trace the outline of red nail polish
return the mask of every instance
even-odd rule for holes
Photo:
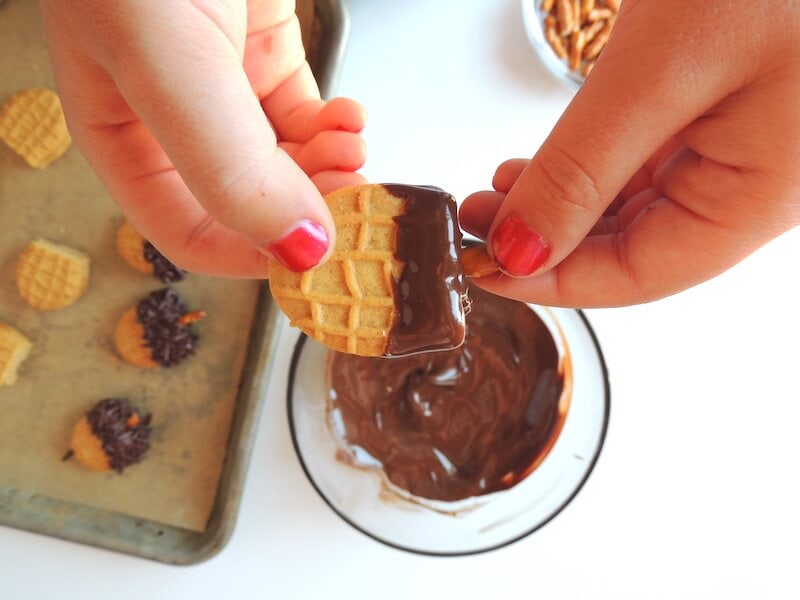
[[[269,244],[265,245],[265,249],[288,269],[297,272],[305,271],[312,268],[318,264],[328,249],[329,239],[327,232],[320,224],[310,220],[305,219],[298,222],[288,233]]]
[[[546,262],[551,252],[551,248],[548,242],[539,234],[530,228],[522,218],[511,213],[497,226],[493,234],[491,244],[494,258],[503,271],[509,275],[519,277],[531,275]]]

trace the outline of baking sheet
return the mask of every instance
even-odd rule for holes
[[[5,417],[0,421],[0,485],[198,531],[205,529],[218,486],[259,283],[192,276],[173,286],[191,309],[205,309],[209,316],[196,327],[200,336],[197,355],[173,369],[142,370],[122,362],[114,353],[112,338],[115,324],[125,309],[164,284],[127,266],[115,251],[114,235],[123,218],[79,152],[73,148],[44,171],[33,170],[3,145],[0,156],[0,318],[16,326],[35,344],[15,386],[0,388],[0,402]],[[62,462],[73,424],[102,397],[126,396],[144,411],[153,413],[153,445],[143,462],[128,469],[121,475],[91,473],[73,461]],[[70,308],[48,313],[35,311],[20,298],[14,283],[15,261],[29,240],[41,237],[80,249],[92,257],[90,286],[85,296]],[[35,2],[11,0],[0,11],[0,33],[3,61],[0,100],[25,87],[54,87]]]
[[[196,326],[201,337],[198,355],[172,371],[145,372],[122,363],[114,356],[111,333],[121,311],[159,285],[157,280],[135,273],[116,256],[112,239],[121,217],[80,155],[73,149],[43,172],[33,171],[0,142],[0,319],[13,323],[33,339],[35,346],[16,387],[0,389],[0,404],[5,414],[0,430],[0,524],[174,564],[193,564],[212,557],[226,544],[234,528],[258,420],[278,347],[274,343],[285,320],[275,307],[265,283],[224,281],[194,276],[174,286],[190,306],[207,310],[210,317]],[[130,468],[124,475],[90,473],[71,463],[60,463],[74,422],[102,396],[125,394],[144,410],[154,412],[154,445],[145,462]],[[23,246],[36,235],[79,247],[93,255],[92,280],[86,296],[77,304],[58,313],[38,313],[19,300],[13,280],[14,263]],[[8,0],[0,9],[0,101],[21,87],[53,86],[34,1]],[[340,0],[298,0],[298,12],[305,40],[312,45],[308,58],[324,97],[328,97],[337,77],[347,32],[347,17]],[[41,459],[57,477],[52,479],[41,468]]]

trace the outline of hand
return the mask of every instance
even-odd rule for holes
[[[305,59],[293,0],[78,0],[73,2],[42,0],[42,10],[58,87],[73,138],[133,225],[173,262],[190,271],[233,276],[266,277],[269,252],[295,270],[304,270],[325,259],[333,245],[336,230],[319,193],[364,180],[355,172],[363,163],[366,150],[358,133],[365,123],[365,111],[355,102],[344,98],[323,102]]]
[[[722,0],[625,0],[611,37],[594,70],[532,160],[511,160],[499,165],[493,180],[495,191],[475,193],[464,202],[460,216],[464,229],[487,240],[490,253],[506,275],[483,278],[475,282],[494,293],[543,304],[580,307],[625,305],[652,300],[672,294],[713,277],[800,222],[800,36],[800,3],[771,0],[737,4]]]

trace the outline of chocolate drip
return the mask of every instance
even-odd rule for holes
[[[399,315],[387,342],[386,356],[395,356],[434,350],[451,349],[463,344],[465,332],[462,299],[466,293],[466,281],[459,260],[461,233],[457,224],[457,207],[453,196],[436,187],[384,184],[385,188],[393,195],[406,201],[405,213],[394,218],[398,226],[395,256],[406,264],[395,286],[395,300]]]
[[[198,336],[191,330],[191,326],[180,323],[180,319],[188,310],[175,291],[169,288],[165,288],[151,293],[137,305],[137,319],[143,325],[146,344],[150,349],[152,358],[163,367],[171,367],[177,365],[190,355],[194,354]]]
[[[146,416],[140,420],[138,414],[126,398],[109,398],[101,401],[93,409],[87,413],[86,418],[94,435],[101,441],[103,449],[108,457],[111,468],[120,473],[127,467],[142,460],[150,446],[151,430],[149,426],[151,415]]]
[[[156,249],[149,241],[145,240],[143,251],[145,260],[149,262],[153,267],[154,275],[163,282],[167,284],[180,281],[185,278],[186,272],[180,269],[173,264]]]
[[[330,361],[331,406],[345,427],[345,446],[362,450],[379,462],[391,482],[419,497],[453,501],[509,488],[523,478],[547,454],[566,416],[559,408],[563,386],[557,347],[547,327],[528,306],[472,288],[472,309],[467,318],[467,341],[458,349],[391,359],[367,358],[335,353]]]

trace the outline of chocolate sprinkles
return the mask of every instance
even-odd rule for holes
[[[145,260],[149,262],[153,267],[153,273],[158,279],[167,284],[183,280],[186,276],[186,272],[180,269],[173,264],[156,249],[149,241],[145,240],[143,250]]]
[[[181,302],[177,293],[169,287],[151,293],[137,304],[137,316],[139,323],[143,326],[145,341],[151,352],[151,358],[163,367],[174,367],[186,358],[194,354],[198,336],[191,330],[191,326],[180,322],[181,316],[188,312],[188,308]]]
[[[101,441],[103,449],[109,460],[110,467],[120,474],[127,467],[142,460],[150,446],[151,434],[150,422],[152,418],[149,414],[140,419],[138,413],[126,398],[108,398],[102,400],[90,411],[85,415],[93,434]]]

